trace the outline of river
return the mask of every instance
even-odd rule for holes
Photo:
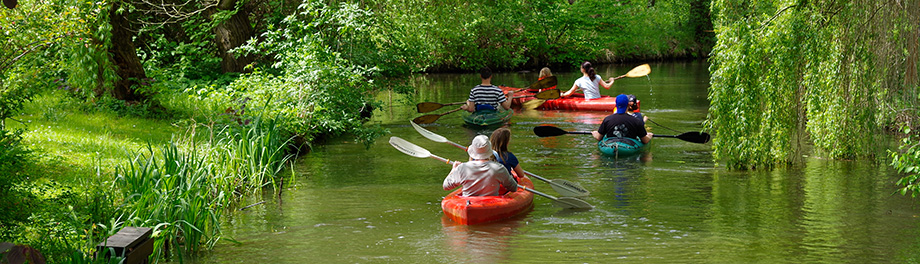
[[[479,83],[477,74],[432,74],[413,77],[412,84],[420,90],[415,99],[389,94],[379,95],[388,105],[376,111],[372,122],[388,128],[392,134],[379,139],[369,149],[347,137],[333,139],[298,159],[282,193],[267,193],[259,197],[247,197],[241,204],[263,203],[245,210],[227,213],[223,227],[225,240],[191,261],[198,263],[711,263],[903,263],[920,261],[920,200],[895,194],[898,175],[889,165],[883,149],[876,160],[834,161],[807,152],[802,165],[768,171],[729,171],[712,160],[710,145],[691,143],[672,138],[654,138],[648,152],[640,157],[618,159],[600,155],[589,135],[566,135],[539,139],[531,128],[547,123],[568,130],[594,130],[606,113],[554,111],[517,111],[510,124],[513,135],[510,147],[526,170],[550,179],[563,179],[579,183],[592,194],[582,199],[596,207],[587,211],[571,211],[552,206],[551,200],[536,196],[533,210],[516,218],[484,225],[458,226],[443,217],[439,200],[448,193],[440,186],[450,167],[433,159],[412,158],[394,149],[386,142],[390,135],[401,137],[445,158],[466,160],[465,151],[421,137],[408,123],[421,114],[415,112],[414,103],[428,101],[445,103],[464,101],[471,87]],[[620,79],[602,95],[635,94],[641,101],[642,112],[656,123],[648,122],[650,131],[661,135],[700,130],[707,113],[708,65],[704,62],[655,63],[648,78]],[[479,132],[462,126],[462,113],[447,114],[426,128],[455,142],[466,145]],[[495,75],[493,83],[523,88],[537,79],[536,73],[504,73]],[[605,78],[623,74],[636,65],[602,65],[597,72]],[[556,72],[561,89],[569,88],[580,72]],[[547,183],[535,180],[535,189],[556,195]]]

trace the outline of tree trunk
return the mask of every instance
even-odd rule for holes
[[[244,67],[253,61],[253,56],[236,56],[230,53],[229,51],[243,44],[253,36],[253,29],[249,20],[250,9],[244,5],[232,16],[218,25],[214,29],[215,41],[220,53],[222,60],[221,64],[223,72],[244,72]],[[236,8],[237,0],[220,0],[219,4],[215,7],[209,8],[205,14],[210,20],[214,14],[222,11],[231,11]]]
[[[132,25],[126,17],[128,12],[117,13],[120,3],[116,1],[110,11],[110,22],[112,26],[112,45],[108,50],[111,55],[112,62],[116,67],[116,73],[119,78],[114,84],[112,95],[117,99],[125,101],[139,101],[147,98],[146,96],[138,93],[134,90],[140,81],[147,78],[142,65],[137,55],[133,40],[135,32],[131,27]]]

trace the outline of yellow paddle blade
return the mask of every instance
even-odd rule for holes
[[[534,95],[535,98],[540,99],[545,99],[543,100],[550,99],[556,99],[560,97],[561,93],[559,89],[550,89],[538,93]]]
[[[548,77],[533,83],[529,86],[529,89],[536,90],[542,89],[546,89],[557,85],[557,80],[556,76],[548,76]]]
[[[522,109],[525,110],[533,110],[541,106],[546,100],[540,99],[534,99],[522,103]]]
[[[649,64],[644,64],[634,68],[624,75],[627,77],[632,78],[645,76],[649,74],[651,70]]]

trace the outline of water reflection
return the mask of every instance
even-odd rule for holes
[[[495,222],[476,225],[459,225],[446,216],[442,217],[442,231],[446,237],[446,244],[450,250],[450,254],[456,259],[466,263],[498,263],[507,262],[509,257],[511,244],[510,241],[515,237],[519,235],[518,229],[523,223],[527,217],[526,213],[511,218]]]

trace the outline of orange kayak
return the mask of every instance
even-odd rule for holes
[[[616,97],[608,96],[604,95],[599,98],[588,100],[584,99],[584,94],[580,93],[574,93],[570,96],[551,100],[547,100],[536,109],[543,110],[558,110],[581,111],[600,111],[611,112],[615,111],[616,103]],[[519,106],[528,101],[536,99],[532,96],[541,90],[528,90],[520,91],[515,93],[515,97],[521,97],[512,99],[512,106]],[[518,88],[500,86],[504,93]]]
[[[471,225],[495,221],[508,218],[519,214],[532,208],[534,194],[521,188],[514,192],[510,192],[501,196],[473,196],[469,197],[461,196],[463,188],[459,188],[443,198],[441,203],[442,209],[447,217],[459,224],[466,225]],[[520,177],[518,184],[529,188],[533,188],[533,183],[528,177]]]

